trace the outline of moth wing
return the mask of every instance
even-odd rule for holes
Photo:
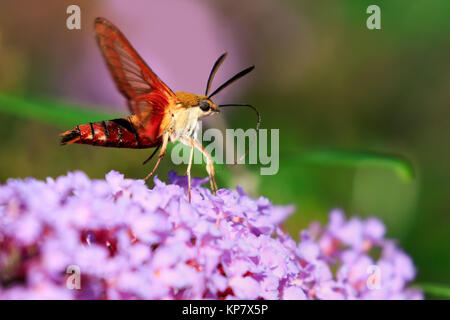
[[[143,126],[147,124],[154,117],[158,118],[163,115],[165,110],[171,103],[176,102],[177,98],[170,88],[157,76],[139,55],[119,29],[106,19],[98,17],[95,21],[95,26],[96,38],[108,68],[118,89],[128,101],[128,106],[132,114],[136,114],[140,120]]]

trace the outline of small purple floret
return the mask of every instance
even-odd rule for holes
[[[315,223],[302,232],[298,243],[279,226],[296,210],[293,206],[273,206],[267,198],[251,199],[240,187],[236,190],[220,189],[215,196],[202,185],[207,179],[193,179],[192,184],[192,203],[188,203],[186,178],[173,173],[169,175],[170,184],[166,184],[155,178],[153,189],[149,189],[142,180],[125,179],[119,172],[111,171],[104,180],[91,180],[82,172],[69,173],[65,176],[41,181],[30,178],[23,180],[11,179],[0,187],[0,299],[423,299],[421,290],[408,288],[416,273],[411,258],[396,246],[395,241],[384,239],[385,227],[378,219],[346,218],[341,210],[332,210],[327,227]],[[76,268],[80,271],[79,289],[76,285]]]

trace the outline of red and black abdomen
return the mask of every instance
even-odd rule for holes
[[[61,139],[61,145],[74,143],[87,144],[97,146],[127,148],[149,148],[159,145],[160,140],[153,137],[149,137],[144,134],[144,130],[141,129],[133,123],[133,119],[129,117],[115,119],[76,126],[75,130],[64,132]]]

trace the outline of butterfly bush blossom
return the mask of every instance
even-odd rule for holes
[[[125,179],[119,172],[110,171],[104,180],[91,180],[82,172],[69,173],[56,179],[48,178],[45,182],[29,178],[22,180],[10,180],[0,187],[0,299],[421,299],[421,291],[407,288],[408,283],[416,277],[412,260],[392,241],[384,238],[385,226],[377,219],[346,218],[341,210],[332,210],[328,225],[311,224],[310,228],[301,232],[298,243],[279,227],[294,211],[294,206],[274,206],[265,198],[251,199],[240,187],[235,190],[220,189],[215,196],[200,185],[208,180],[193,179],[192,204],[186,195],[187,179],[173,173],[169,175],[170,184],[166,184],[155,178],[155,188],[149,189],[142,180]]]

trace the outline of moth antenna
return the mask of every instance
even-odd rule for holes
[[[245,158],[249,151],[259,132],[261,121],[261,116],[257,108],[252,105],[248,104],[223,104],[218,106],[221,108],[226,107],[247,107],[252,109],[256,114],[258,119],[257,121],[255,139],[249,143],[249,146],[243,155],[239,158],[238,162],[239,162]],[[239,163],[236,162],[227,167],[229,168]]]
[[[243,70],[232,77],[216,89],[212,94],[208,96],[208,100],[209,99],[231,84],[245,75],[252,71],[255,67],[254,65]]]
[[[225,52],[217,59],[212,68],[210,74],[208,78],[205,94],[205,96],[209,96],[208,95],[211,85],[216,73],[221,65],[225,59],[227,55],[227,52]]]

